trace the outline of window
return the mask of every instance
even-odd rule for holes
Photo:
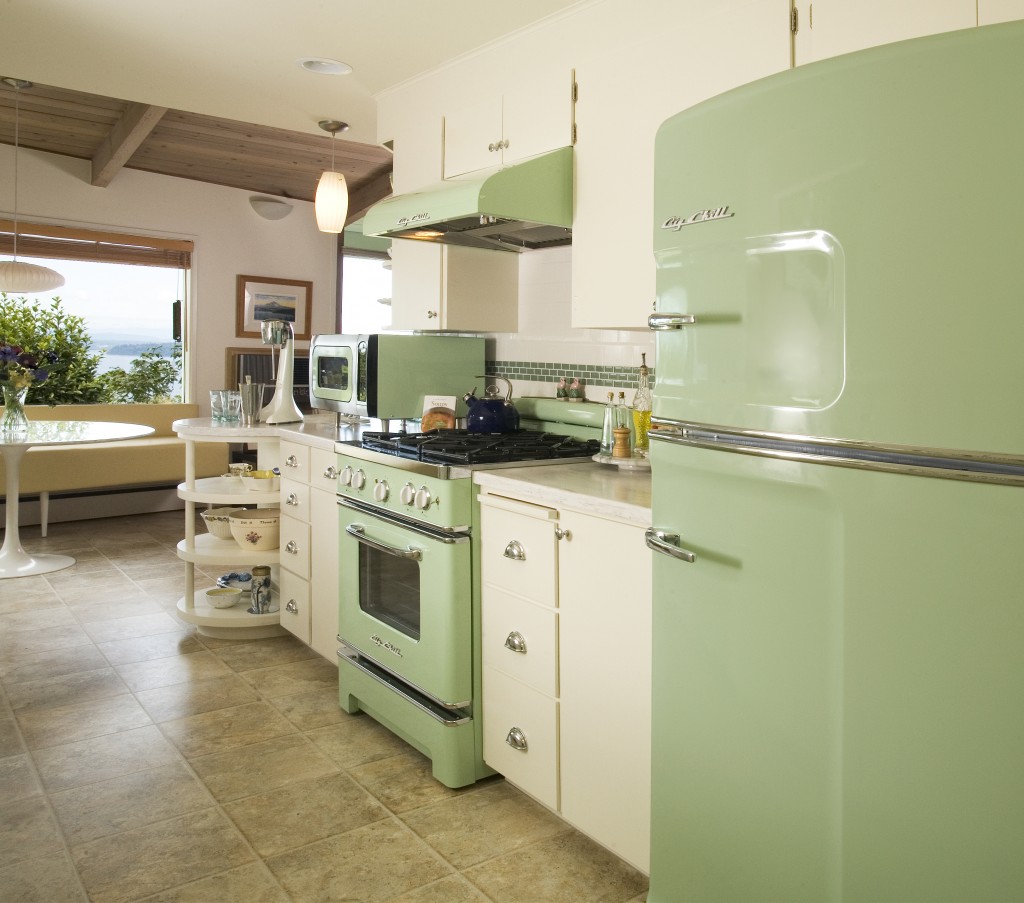
[[[340,328],[344,334],[376,333],[386,329],[391,325],[392,276],[389,240],[363,236],[360,222],[346,229],[344,237]]]

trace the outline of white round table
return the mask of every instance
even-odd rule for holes
[[[4,541],[0,551],[0,579],[42,574],[66,568],[74,564],[76,559],[65,555],[49,554],[30,555],[21,546],[19,532],[19,489],[21,460],[30,447],[106,442],[140,437],[152,433],[154,428],[137,424],[94,421],[29,421],[27,429],[11,432],[0,431],[0,448],[6,469],[6,520]]]

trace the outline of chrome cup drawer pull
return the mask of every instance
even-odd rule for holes
[[[294,614],[298,614],[298,607],[296,601],[293,599],[286,604],[285,608],[287,612]]]
[[[291,468],[295,468],[299,466],[297,458],[295,455],[289,455],[285,461],[285,465]]]
[[[294,493],[289,493],[286,499],[286,504],[290,506],[299,506],[299,501],[297,495]]]
[[[297,554],[299,550],[298,544],[293,540],[287,543],[285,547],[286,551],[292,554]]]
[[[338,472],[335,466],[331,465],[324,470],[323,475],[326,479],[330,480],[334,480],[338,477]]]
[[[525,639],[522,634],[516,631],[512,631],[508,635],[504,643],[504,647],[515,653],[526,654],[527,648]]]
[[[517,540],[512,540],[506,545],[503,556],[512,560],[519,561],[526,561],[526,556],[525,551],[522,545]]]
[[[509,731],[505,741],[509,746],[516,750],[524,752],[528,752],[528,744],[525,735],[521,729],[517,727],[513,727]]]

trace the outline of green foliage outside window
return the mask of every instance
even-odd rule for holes
[[[49,303],[0,293],[0,341],[28,348],[40,353],[53,352],[57,360],[47,366],[49,377],[43,382],[33,384],[29,389],[27,400],[29,404],[61,404],[165,402],[182,399],[169,395],[181,372],[182,353],[181,344],[175,344],[171,360],[163,359],[156,350],[146,351],[126,369],[116,368],[101,374],[97,372],[104,352],[92,350],[92,341],[84,319],[63,310],[60,297],[53,297]]]

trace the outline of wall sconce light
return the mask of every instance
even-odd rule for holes
[[[344,229],[348,211],[348,190],[344,175],[335,171],[335,137],[337,132],[347,130],[348,123],[331,120],[321,120],[318,126],[331,134],[331,170],[323,173],[319,180],[315,197],[315,213],[319,230],[328,233],[341,233]]]
[[[253,210],[261,217],[268,220],[279,220],[284,218],[292,212],[292,206],[279,198],[263,196],[250,196],[249,202]]]

